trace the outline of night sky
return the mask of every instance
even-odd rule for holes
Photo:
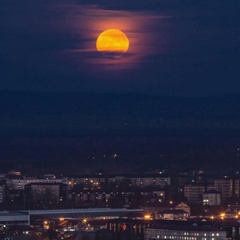
[[[15,168],[22,168],[21,162],[25,162],[50,160],[54,163],[68,159],[85,165],[88,157],[108,155],[108,161],[112,162],[111,156],[116,152],[120,156],[118,168],[122,161],[135,164],[144,163],[151,158],[154,168],[162,161],[167,162],[181,161],[199,163],[204,160],[216,163],[220,158],[222,162],[234,159],[235,150],[240,144],[239,108],[240,104],[240,59],[240,1],[224,0],[120,0],[82,0],[0,0],[0,135],[0,160],[4,163],[10,161]],[[111,58],[101,55],[95,48],[96,39],[103,30],[114,28],[122,30],[129,38],[130,46],[128,52],[120,58]],[[89,168],[100,167],[106,159],[98,158]]]
[[[210,0],[199,1],[195,0],[152,0],[148,1],[138,0],[129,1],[91,0],[87,1],[21,0],[1,0],[0,17],[0,57],[0,89],[7,90],[62,91],[124,93],[128,92],[154,94],[193,96],[201,96],[231,94],[238,94],[240,90],[239,85],[240,74],[239,70],[240,40],[240,1]],[[104,58],[95,50],[95,42],[98,35],[107,28],[117,28],[125,32],[129,39],[130,45],[129,51],[122,59],[110,59]]]

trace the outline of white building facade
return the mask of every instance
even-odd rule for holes
[[[194,230],[174,229],[164,229],[150,228],[146,228],[144,234],[144,240],[167,240],[171,239],[182,240],[225,240],[227,239],[227,235],[226,231],[222,230],[217,230],[219,231],[213,230],[197,230],[199,229]]]

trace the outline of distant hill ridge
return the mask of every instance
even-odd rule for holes
[[[236,158],[236,150],[240,145],[240,96],[235,96],[200,98],[156,96],[137,94],[98,94],[13,92],[1,91],[0,96],[0,167],[6,168],[14,163],[8,163],[13,159],[17,170],[19,160],[36,164],[35,169],[52,167],[52,172],[57,167],[74,172],[76,168],[75,162],[80,169],[86,165],[90,169],[102,167],[101,160],[86,160],[90,156],[97,154],[98,158],[104,154],[110,155],[116,152],[122,156],[118,162],[115,158],[104,165],[113,167],[112,160],[116,169],[127,168],[121,163],[122,159],[131,165],[138,166],[165,164],[181,162],[181,165],[198,164],[202,166],[216,163],[213,168],[215,172],[217,166],[222,169],[222,163],[230,166],[229,162]]]
[[[214,134],[235,135],[240,133],[240,96],[213,97],[205,98],[172,97],[162,96],[157,96],[138,94],[113,94],[59,93],[9,92],[0,92],[0,112],[1,124],[5,127],[0,128],[0,134],[38,134],[42,135],[46,134],[77,135],[137,135],[171,135]]]
[[[114,116],[133,116],[175,118],[215,118],[235,120],[240,119],[240,95],[217,97],[194,98],[182,97],[156,96],[140,94],[112,94],[80,93],[64,93],[53,92],[47,93],[42,92],[0,91],[0,113],[27,114],[69,114],[78,115],[89,114],[97,116],[105,115]]]

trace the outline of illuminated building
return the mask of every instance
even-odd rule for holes
[[[215,190],[210,190],[203,193],[203,205],[210,206],[219,206],[221,203],[221,197],[220,192],[219,192]]]
[[[171,239],[182,240],[210,240],[233,239],[239,239],[239,223],[235,222],[208,222],[196,221],[198,222],[190,221],[164,221],[166,222],[160,221],[162,222],[155,222],[150,226],[145,227],[144,236],[144,240],[162,240],[167,239],[167,240]]]
[[[190,217],[189,213],[184,211],[185,210],[175,209],[169,209],[171,210],[167,210],[157,213],[156,215],[155,213],[155,218],[157,219],[174,220],[185,220],[189,218]]]
[[[35,202],[44,201],[48,201],[53,203],[57,203],[67,201],[68,189],[66,184],[58,183],[30,183],[32,184],[28,184],[25,186],[26,196],[26,200],[28,201]]]
[[[187,198],[188,202],[193,203],[200,203],[202,200],[202,194],[205,192],[206,188],[204,185],[196,184],[189,184],[184,186],[184,196]]]
[[[212,188],[220,192],[221,194],[222,200],[228,199],[232,197],[233,193],[233,179],[225,177],[224,178],[214,179],[214,188]]]

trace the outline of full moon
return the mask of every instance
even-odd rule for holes
[[[128,51],[129,45],[129,41],[127,37],[123,32],[118,29],[109,29],[107,30],[102,32],[98,37],[96,43],[96,47],[98,51],[98,52],[103,53],[104,56],[116,58],[116,57],[120,57],[125,53]]]

